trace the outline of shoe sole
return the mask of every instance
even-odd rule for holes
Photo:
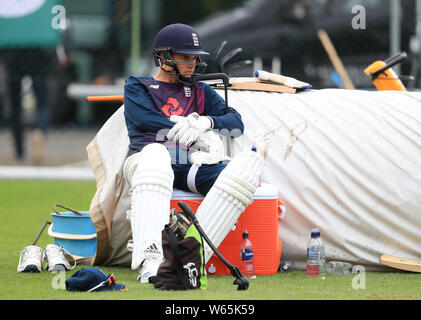
[[[147,273],[142,276],[139,275],[137,279],[139,281],[142,283],[149,283],[149,278],[153,277],[152,273],[149,272]]]
[[[58,264],[54,265],[51,269],[47,268],[47,270],[51,272],[68,271],[69,269],[63,264]]]
[[[33,273],[39,273],[40,271],[37,266],[33,265],[27,265],[24,270],[18,272]]]

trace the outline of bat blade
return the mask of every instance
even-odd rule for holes
[[[402,258],[388,255],[382,255],[380,258],[380,263],[384,265],[402,270],[421,273],[421,260],[409,259]]]

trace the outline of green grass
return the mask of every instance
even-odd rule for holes
[[[118,282],[124,283],[129,290],[124,292],[108,292],[76,293],[53,288],[53,283],[64,284],[59,281],[60,274],[45,272],[34,274],[17,273],[16,269],[20,253],[25,246],[31,244],[42,225],[46,220],[50,221],[53,204],[58,203],[81,211],[88,210],[91,199],[95,192],[95,184],[90,182],[12,181],[0,181],[0,292],[0,299],[5,300],[158,300],[356,300],[406,300],[421,299],[421,274],[398,272],[389,273],[369,272],[365,273],[365,289],[354,289],[352,285],[353,276],[329,276],[324,279],[306,277],[304,270],[257,277],[250,280],[250,288],[246,291],[237,291],[231,276],[208,276],[208,290],[166,292],[158,291],[148,284],[142,284],[136,281],[137,273],[128,268],[99,266],[107,274],[114,273]],[[45,231],[37,244],[43,248],[54,241]],[[80,265],[65,274],[66,278],[85,265]]]

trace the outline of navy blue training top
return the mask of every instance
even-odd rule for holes
[[[126,80],[124,91],[124,112],[126,124],[130,141],[130,155],[140,151],[145,145],[156,142],[163,143],[167,140],[166,135],[174,123],[169,120],[170,116],[175,115],[186,116],[196,111],[200,115],[206,115],[211,117],[214,124],[213,128],[223,135],[237,137],[243,133],[244,127],[240,114],[233,108],[229,107],[225,115],[225,100],[214,91],[208,84],[201,82],[198,83],[197,92],[197,110],[195,110],[194,93],[191,85],[187,85],[180,83],[173,84],[155,80],[151,77],[132,77]]]

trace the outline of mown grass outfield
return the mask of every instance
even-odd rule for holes
[[[421,299],[421,275],[416,273],[396,272],[387,273],[369,272],[365,273],[365,289],[353,289],[352,284],[352,276],[329,276],[325,278],[307,278],[304,271],[295,271],[288,273],[278,273],[274,275],[262,276],[250,280],[250,288],[246,291],[237,291],[232,282],[234,278],[230,276],[208,276],[208,289],[183,292],[160,292],[148,284],[142,284],[136,281],[137,273],[127,268],[101,267],[107,274],[114,273],[118,282],[124,283],[129,290],[124,292],[109,292],[75,293],[53,287],[61,287],[57,275],[46,271],[36,274],[17,273],[16,269],[21,251],[26,246],[31,244],[42,225],[47,220],[51,221],[52,204],[59,203],[83,211],[87,211],[96,187],[94,182],[25,181],[9,181],[1,180],[0,185],[0,299],[5,300],[158,300],[408,300]],[[43,248],[54,241],[45,231],[37,244]],[[81,265],[66,273],[65,279],[77,270],[86,266]]]

